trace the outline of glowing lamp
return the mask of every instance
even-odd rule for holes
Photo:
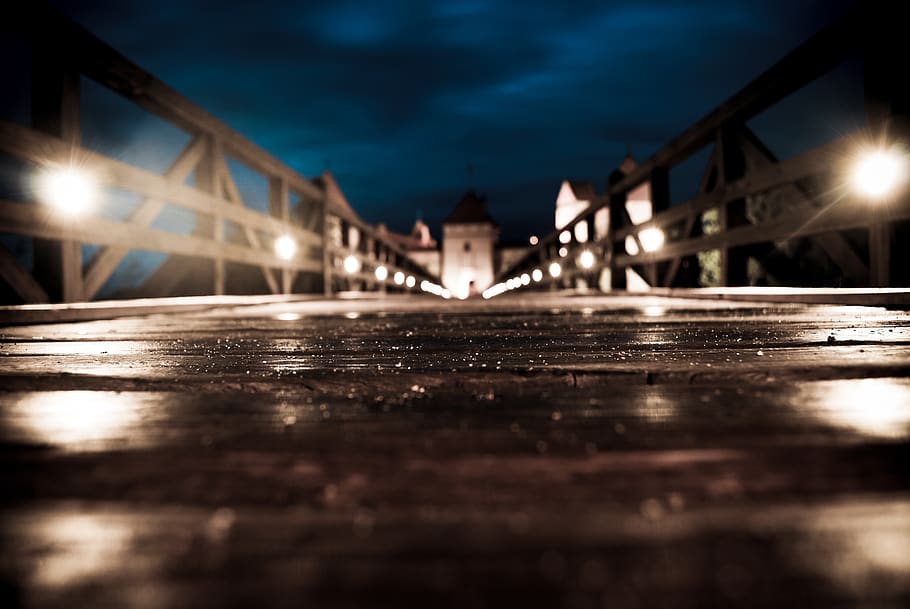
[[[405,285],[409,288],[413,288],[416,284],[416,280],[414,277],[409,275],[406,279],[405,281]]]
[[[543,276],[543,272],[539,269],[534,269],[531,275],[533,280],[533,281],[538,282],[542,281]]]
[[[344,259],[343,264],[344,269],[348,274],[352,274],[356,273],[360,271],[361,265],[360,260],[354,255],[349,255]]]
[[[405,283],[405,276],[403,272],[399,271],[394,274],[393,279],[394,283],[397,285],[401,285]]]
[[[297,251],[297,244],[289,235],[283,235],[274,240],[274,250],[277,256],[283,260],[289,261],[294,257]]]
[[[580,255],[578,260],[580,265],[585,269],[589,269],[592,268],[595,262],[595,257],[593,253],[589,250],[584,250]]]
[[[39,178],[38,189],[41,199],[46,203],[65,215],[70,216],[77,216],[85,213],[94,205],[98,196],[98,190],[95,181],[85,172],[72,167],[50,169]]]
[[[907,163],[906,156],[895,149],[887,149],[879,148],[866,150],[857,155],[851,172],[850,179],[853,189],[859,194],[871,200],[882,200],[895,192],[907,178]]]
[[[643,249],[647,252],[654,252],[658,250],[663,246],[665,239],[665,233],[660,229],[652,226],[641,231],[638,236]]]
[[[554,262],[549,265],[549,272],[552,278],[558,278],[561,274],[561,266],[558,262]]]
[[[377,280],[381,281],[385,281],[388,276],[388,271],[385,266],[379,265],[375,270],[375,276]]]

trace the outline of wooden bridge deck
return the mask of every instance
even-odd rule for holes
[[[203,606],[324,607],[899,607],[910,602],[910,313],[876,308],[715,302],[654,297],[536,297],[460,303],[426,300],[305,301],[101,321],[0,327],[0,486],[5,490],[0,520],[0,604],[5,607],[196,607]]]

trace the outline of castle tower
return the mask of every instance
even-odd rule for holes
[[[456,297],[463,298],[480,293],[492,285],[495,277],[494,252],[500,229],[487,211],[485,199],[469,191],[461,200],[454,210],[443,223],[442,264],[442,282]]]

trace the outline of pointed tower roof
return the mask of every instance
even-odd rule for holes
[[[574,180],[567,180],[568,184],[575,196],[576,200],[583,201],[591,201],[596,197],[593,184],[591,182]]]
[[[323,190],[335,213],[348,220],[363,221],[353,209],[343,193],[333,175],[327,169],[319,176],[310,180]]]
[[[634,159],[630,154],[626,154],[622,162],[619,167],[620,171],[627,175],[634,171],[638,166]]]
[[[443,224],[477,224],[486,223],[498,226],[490,215],[487,210],[486,198],[478,195],[473,191],[469,191],[463,197],[451,214],[444,220]]]

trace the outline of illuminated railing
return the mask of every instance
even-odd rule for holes
[[[640,287],[697,287],[700,269],[710,261],[717,269],[716,285],[732,286],[748,284],[748,259],[755,249],[799,238],[811,238],[853,286],[892,286],[891,241],[896,226],[910,218],[907,173],[910,132],[908,116],[869,111],[869,127],[787,160],[779,161],[746,125],[747,121],[857,54],[866,62],[866,95],[868,108],[891,108],[889,96],[903,94],[891,79],[900,77],[886,70],[895,42],[876,34],[889,15],[859,8],[808,41],[627,174],[617,171],[611,175],[606,191],[563,228],[539,239],[526,255],[498,276],[495,285],[484,293],[487,298],[516,289],[592,286],[608,289],[631,289],[626,277],[640,279]],[[670,204],[669,171],[707,147],[711,153],[695,198],[678,204]],[[652,213],[647,220],[633,222],[627,202],[630,193],[645,183],[650,184]],[[759,216],[749,213],[752,205],[773,198],[779,202],[778,209]],[[867,236],[859,252],[848,241],[845,232],[860,229]]]
[[[195,293],[225,294],[230,264],[257,267],[262,289],[277,295],[303,289],[332,292],[349,289],[411,289],[407,276],[416,283],[438,280],[410,259],[400,247],[335,200],[327,189],[299,174],[63,16],[41,3],[16,3],[7,10],[0,30],[28,44],[32,57],[31,126],[0,121],[0,152],[25,161],[36,185],[31,201],[0,201],[0,232],[32,238],[34,269],[25,268],[17,258],[0,245],[0,276],[24,302],[77,301],[93,299],[131,249],[165,253],[171,256],[154,274],[163,297],[193,265],[205,264],[206,285],[193,285]],[[88,78],[188,134],[191,139],[162,176],[80,146],[80,77]],[[229,158],[267,180],[268,215],[247,207],[229,166]],[[107,188],[138,194],[142,200],[128,220],[114,220],[93,214],[93,208]],[[190,236],[152,227],[166,205],[193,211],[194,225]],[[82,243],[100,246],[87,261],[82,261]],[[291,199],[299,200],[304,213],[292,220]],[[399,271],[407,275],[400,288],[393,279]],[[351,256],[358,261],[357,270],[343,264]],[[192,173],[194,186],[183,183]]]

